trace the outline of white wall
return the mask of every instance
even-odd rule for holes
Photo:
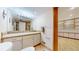
[[[5,18],[7,22],[7,33],[9,31],[13,31],[12,20],[12,16],[10,12],[8,11],[10,10],[6,10],[7,12],[6,18]]]
[[[25,31],[25,22],[19,22],[19,31]]]
[[[32,26],[34,30],[41,30],[41,26],[42,28],[44,25],[46,32],[45,30],[45,34],[42,33],[42,38],[45,43],[45,47],[46,46],[51,49],[53,48],[53,33],[52,35],[53,31],[53,9],[52,8],[48,8],[48,11],[45,13],[44,13],[32,21]]]
[[[14,30],[12,28],[12,18],[10,12],[5,8],[0,8],[0,32],[6,32]],[[6,15],[4,20],[2,15],[4,14],[3,13],[3,10],[6,10]]]
[[[5,30],[6,25],[2,25],[4,24],[5,24],[5,23],[2,16],[3,8],[0,8],[0,32],[4,32]],[[4,28],[3,29],[3,27],[4,27]]]

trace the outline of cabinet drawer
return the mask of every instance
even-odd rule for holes
[[[23,36],[23,39],[32,39],[33,37],[33,35],[28,35],[30,36]]]
[[[22,40],[22,37],[15,37],[13,38],[9,38],[3,39],[3,42],[10,41],[12,42],[18,40]]]
[[[6,38],[8,39],[3,39],[3,42],[11,42],[16,41],[16,38]]]

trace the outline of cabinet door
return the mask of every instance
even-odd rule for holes
[[[13,44],[13,49],[14,51],[19,50],[23,49],[22,48],[22,37],[17,37],[13,38],[8,38],[3,40],[3,42],[12,42]]]
[[[22,37],[18,37],[13,43],[13,50],[21,50],[22,48]]]
[[[41,41],[41,35],[40,34],[37,34],[33,35],[33,44],[34,46],[40,43]]]
[[[33,36],[31,35],[27,36],[24,36],[23,39],[23,48],[27,48],[28,47],[33,46]]]

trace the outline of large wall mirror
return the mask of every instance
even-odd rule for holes
[[[31,25],[31,20],[27,20],[26,18],[26,20],[17,18],[16,17],[13,25],[14,31],[30,31]]]

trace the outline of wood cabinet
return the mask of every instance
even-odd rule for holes
[[[37,35],[33,35],[33,44],[34,46],[40,43],[41,41],[41,35],[39,34],[35,34]]]
[[[3,39],[3,42],[12,42],[13,44],[13,49],[14,51],[21,50],[21,49],[34,46],[40,43],[41,41],[41,36],[38,32],[37,34],[28,35],[15,37],[9,38],[7,38]]]
[[[37,45],[38,44],[41,42],[41,37],[40,36],[42,35],[38,34],[33,34],[35,35],[23,36],[23,48],[24,48]]]
[[[31,35],[27,36],[23,36],[23,48],[27,48],[28,47],[33,46],[33,36]]]
[[[22,49],[22,37],[15,37],[13,38],[7,38],[2,41],[5,42],[12,42],[13,44],[13,48],[12,48],[15,52],[15,50],[19,50]]]

